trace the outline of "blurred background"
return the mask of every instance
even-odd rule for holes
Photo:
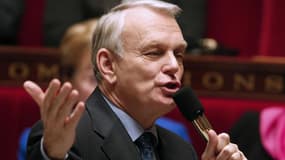
[[[185,61],[184,85],[189,85],[197,92],[205,108],[206,112],[215,129],[219,132],[224,131],[229,131],[242,114],[248,111],[255,111],[259,112],[264,108],[272,106],[284,106],[285,102],[284,87],[285,61],[285,49],[284,44],[285,30],[285,21],[283,16],[285,12],[285,0],[167,0],[165,1],[179,5],[183,10],[178,20],[185,38],[188,43],[187,54]],[[122,1],[116,0],[0,0],[0,115],[1,137],[4,144],[0,150],[2,159],[13,160],[17,159],[20,135],[25,128],[30,126],[40,118],[37,106],[22,88],[23,81],[30,79],[36,81],[45,86],[51,78],[60,76],[61,71],[59,49],[60,42],[67,28],[76,23],[93,18],[97,18]],[[199,154],[203,151],[205,144],[193,130],[191,124],[184,119],[178,111],[175,110],[167,116],[183,123],[187,126],[193,143]]]

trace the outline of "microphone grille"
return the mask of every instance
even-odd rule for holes
[[[195,120],[198,116],[201,116],[204,112],[202,105],[195,94],[190,87],[184,87],[177,91],[173,96],[173,98],[178,107],[180,111],[185,117],[191,121]]]

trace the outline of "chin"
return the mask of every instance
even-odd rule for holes
[[[161,102],[160,100],[160,104],[166,108],[172,109],[176,107],[176,105],[173,99],[171,98],[163,98]]]
[[[152,96],[152,101],[155,103],[151,105],[159,106],[167,108],[175,108],[176,106],[176,105],[172,97],[173,96],[166,96],[162,94],[157,94]]]

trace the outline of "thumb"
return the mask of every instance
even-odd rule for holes
[[[202,155],[202,159],[205,160],[212,159],[217,156],[216,155],[216,154],[218,142],[218,137],[215,131],[213,130],[209,130],[208,133],[209,140],[205,149],[205,150]]]
[[[26,91],[35,101],[39,106],[41,106],[44,98],[44,93],[42,89],[37,84],[33,82],[28,80],[29,81],[25,81],[23,85],[23,86]]]
[[[218,139],[217,152],[221,152],[224,147],[230,143],[230,139],[229,135],[225,133],[222,133],[218,135]]]

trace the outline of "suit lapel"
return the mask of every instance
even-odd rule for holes
[[[137,150],[133,142],[132,142],[124,128],[121,127],[120,124],[116,124],[113,128],[108,137],[106,137],[106,138],[103,145],[102,144],[102,148],[107,155],[108,155],[111,160],[119,160],[117,159],[124,160],[134,160],[139,159],[139,155]]]
[[[191,144],[189,144],[179,137],[173,133],[171,133],[168,131],[158,126],[157,127],[158,135],[159,139],[158,152],[160,159],[161,160],[197,160],[197,158],[196,153]]]
[[[97,88],[87,101],[86,106],[87,104],[87,110],[92,120],[93,131],[100,135],[103,139],[102,150],[110,160],[116,160],[120,159],[125,160],[134,160],[139,159],[139,155],[137,150],[135,146],[124,127],[119,119],[108,105],[105,100],[102,96],[102,94],[98,88]]]
[[[140,160],[139,154],[134,143],[132,141],[124,127],[119,119],[108,105],[104,99],[99,89],[97,88],[86,102],[86,109],[91,119],[92,126],[93,132],[101,137],[103,141],[101,146],[102,150],[107,157],[111,160]],[[161,127],[157,126],[159,139],[158,152],[160,160],[181,160],[185,159],[190,160],[197,160],[196,154],[192,146],[183,141],[182,139],[172,133],[170,133]]]
[[[175,147],[171,147],[174,145],[172,144],[170,144],[162,137],[159,138],[159,143],[158,150],[159,156],[161,160],[177,160],[179,159],[179,155],[175,154],[176,153],[175,151]]]

